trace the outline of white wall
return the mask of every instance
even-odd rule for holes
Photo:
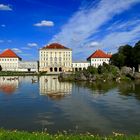
[[[58,67],[56,68],[62,67],[63,70],[68,70],[66,69],[70,70],[71,69],[72,61],[72,50],[70,49],[41,49],[39,55],[40,70],[43,71],[43,69],[45,70],[47,68],[53,67],[51,68]]]
[[[82,71],[85,67],[86,70],[90,65],[90,62],[82,62],[78,61],[80,62],[73,62],[72,65],[73,70],[75,71],[76,67],[79,71],[80,67]]]
[[[97,68],[99,65],[103,65],[103,62],[107,63],[108,64],[109,64],[110,58],[91,58],[90,60],[91,66],[93,66]]]
[[[0,58],[0,64],[2,67],[2,71],[18,71],[18,68],[19,58]]]

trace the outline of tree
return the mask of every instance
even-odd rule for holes
[[[128,45],[123,45],[125,46],[121,46],[119,49],[119,52],[117,53],[122,54],[124,55],[124,65],[130,67],[134,66],[133,65],[133,50],[132,46]]]
[[[140,41],[138,41],[135,45],[133,49],[133,62],[134,66],[136,69],[137,70],[138,70],[138,66],[140,63]]]
[[[125,56],[121,53],[116,53],[112,55],[111,60],[110,60],[112,65],[118,66],[120,68],[125,65]]]

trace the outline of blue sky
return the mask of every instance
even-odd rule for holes
[[[134,43],[140,40],[140,0],[76,0],[0,0],[0,52],[8,48],[12,49],[20,56],[25,60],[38,60],[38,50],[45,45],[53,42],[57,42],[66,46],[73,49],[73,60],[83,60],[87,58],[91,53],[97,49],[101,49],[107,52],[115,53],[120,45],[129,44],[134,45]]]

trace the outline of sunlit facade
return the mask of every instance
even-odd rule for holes
[[[72,67],[73,71],[79,71],[85,69],[86,69],[90,66],[90,62],[86,61],[74,61],[76,62],[72,62]]]
[[[41,49],[40,48],[39,57],[40,66],[39,70],[41,71],[54,72],[63,72],[72,71],[72,50],[61,45],[57,43],[52,43],[54,44],[51,44]]]
[[[2,69],[2,71],[18,71],[18,67],[19,63],[21,60],[21,58],[15,54],[12,50],[8,49],[9,50],[6,50],[2,53],[0,55],[0,65]]]
[[[110,59],[112,55],[110,53],[106,53],[101,50],[96,50],[92,55],[87,58],[87,59],[90,63],[90,67],[91,66],[98,68],[101,64],[102,66],[104,62],[108,64],[110,63]]]

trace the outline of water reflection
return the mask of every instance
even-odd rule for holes
[[[0,91],[1,91],[6,94],[13,94],[15,92],[19,85],[19,81],[18,77],[0,77]]]
[[[129,96],[133,96],[140,100],[140,81],[135,81],[137,82],[128,82],[130,83],[126,82],[122,82],[124,83],[118,85],[119,91],[121,95]]]
[[[123,82],[119,83],[113,82],[95,82],[91,83],[87,82],[80,82],[75,84],[79,87],[81,87],[88,88],[92,90],[94,95],[97,94],[105,94],[109,91],[117,88],[118,89],[118,93],[122,95],[129,96],[134,96],[138,98],[139,100],[140,98],[140,81],[132,81],[130,82]]]
[[[93,94],[105,94],[106,93],[117,86],[117,83],[113,82],[104,82],[101,81],[97,82],[91,82],[93,83],[85,82],[79,82],[75,84],[79,87],[81,87],[88,88],[92,90],[93,92]]]
[[[39,80],[40,90],[40,95],[47,95],[49,98],[58,100],[61,99],[67,95],[71,94],[72,90],[72,83],[64,82],[59,82],[58,77],[56,76],[41,76]]]
[[[140,120],[140,99],[140,84],[135,82],[129,83],[123,82],[118,84],[111,82],[101,82],[91,83],[81,82],[77,83],[59,82],[56,76],[44,76],[40,77],[20,77],[14,80],[12,76],[11,80],[10,77],[0,77],[0,93],[19,93],[17,94],[11,94],[11,96],[5,96],[5,94],[0,94],[0,128],[11,129],[27,130],[34,131],[41,131],[47,128],[48,132],[52,133],[65,130],[69,131],[70,130],[75,133],[75,131],[79,133],[84,133],[88,131],[93,133],[104,134],[112,134],[112,131],[129,134],[138,134],[140,131],[140,123],[138,123]],[[37,83],[32,83],[32,79],[37,80]]]

